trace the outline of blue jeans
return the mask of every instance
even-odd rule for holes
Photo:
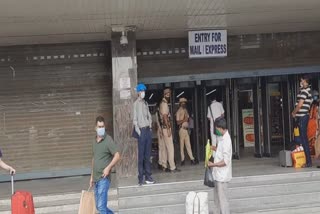
[[[102,179],[95,183],[95,195],[96,207],[99,212],[99,214],[113,214],[113,212],[107,207],[108,197],[108,191],[110,186],[110,182],[109,178],[102,178]]]
[[[312,164],[310,151],[308,139],[307,134],[307,128],[309,119],[309,115],[305,115],[305,116],[298,118],[298,123],[300,134],[300,139],[299,137],[300,142],[302,145],[304,149],[306,157],[306,162],[307,166],[311,166]]]
[[[151,166],[150,159],[151,155],[152,139],[152,135],[150,128],[146,127],[148,128],[143,128],[142,127],[140,136],[138,140],[138,177],[139,183],[143,183],[143,177],[145,174],[145,179],[148,180],[152,180],[151,175]]]

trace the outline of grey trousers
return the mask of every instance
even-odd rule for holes
[[[214,194],[214,214],[230,214],[229,202],[228,197],[228,183],[226,182],[221,182],[215,181]]]

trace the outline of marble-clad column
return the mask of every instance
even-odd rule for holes
[[[121,153],[121,160],[119,164],[117,164],[117,179],[137,175],[137,140],[131,137],[133,125],[132,119],[133,121],[132,106],[137,96],[135,91],[135,87],[137,84],[137,70],[136,47],[136,41],[135,32],[129,30],[126,34],[128,41],[127,45],[120,44],[121,32],[112,32],[111,38],[112,54],[112,67],[113,89],[113,121],[114,141],[119,146]]]

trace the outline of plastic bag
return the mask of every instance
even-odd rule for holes
[[[305,166],[306,164],[306,159],[305,152],[303,151],[300,151],[296,152],[292,152],[291,156],[292,155],[293,164],[294,168],[301,168]]]
[[[206,166],[204,181],[204,185],[208,186],[209,187],[213,187],[215,186],[214,181],[214,180],[211,168],[207,167]]]
[[[208,165],[208,162],[210,159],[212,155],[211,145],[210,144],[210,140],[207,141],[205,152],[206,150],[205,157],[205,167],[209,166]]]

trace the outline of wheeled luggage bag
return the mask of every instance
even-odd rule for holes
[[[33,197],[31,193],[26,191],[14,191],[14,177],[15,176],[11,175],[11,185],[12,189],[11,206],[12,214],[35,214],[33,199]]]
[[[291,167],[293,166],[292,162],[291,151],[287,150],[281,150],[279,153],[279,160],[280,166],[287,167]]]

